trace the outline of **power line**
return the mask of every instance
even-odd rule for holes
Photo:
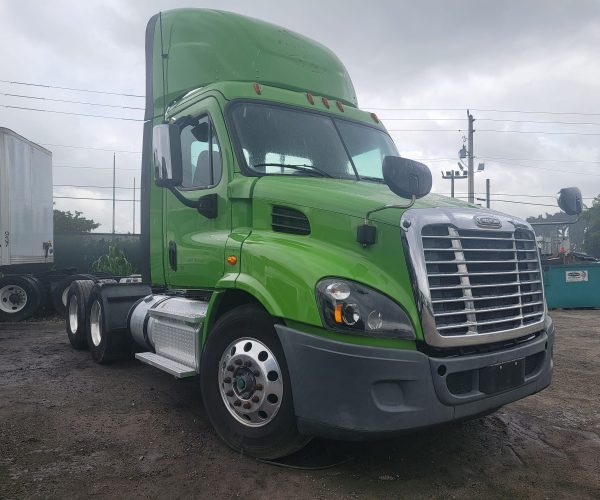
[[[82,200],[105,201],[113,201],[113,200],[113,198],[103,198],[85,197],[81,197],[59,196],[53,196],[54,199],[69,199]],[[131,202],[135,201],[138,202],[141,200],[137,199],[136,200],[130,199],[115,199],[114,201],[119,202]]]
[[[124,96],[127,97],[143,98],[146,96],[142,95],[107,91],[105,91],[67,87],[43,84],[27,82],[4,80],[0,80],[1,83],[5,83],[18,85],[39,87],[63,90],[74,91],[99,94]]]
[[[520,161],[543,162],[571,163],[587,163],[600,164],[600,161],[588,160],[570,160],[548,159],[541,159],[519,158],[508,158],[498,157],[480,156],[475,157],[481,159],[497,160]]]
[[[555,205],[547,204],[535,203],[518,201],[510,200],[492,199],[489,201],[494,202],[499,202],[515,204],[529,205],[536,206],[540,206],[556,208],[558,207]],[[479,198],[476,200],[481,201],[486,201],[485,199]]]
[[[141,154],[141,151],[136,151],[124,150],[104,148],[92,147],[81,146],[71,145],[58,144],[40,143],[42,146],[57,147],[72,148],[76,149],[91,150],[111,152],[127,153],[136,154]]]
[[[495,193],[493,194],[499,196],[520,197],[543,198],[555,198],[559,195],[556,194],[552,195],[534,195],[526,194],[504,193]],[[593,197],[583,197],[583,199],[590,200],[596,199]],[[485,195],[485,192],[475,192],[476,195]],[[468,193],[461,192],[457,192],[456,195],[465,195]],[[435,193],[437,194],[448,195],[450,193]]]
[[[532,120],[497,119],[491,118],[477,118],[477,121],[504,122],[513,123],[526,123],[545,124],[588,125],[600,126],[600,122],[584,122],[562,121]],[[421,118],[396,118],[378,117],[383,121],[464,121],[464,118],[431,117]]]
[[[477,129],[476,132],[508,133],[527,134],[556,135],[569,135],[592,136],[600,136],[600,133],[571,132],[567,131],[554,132],[552,131],[531,131],[509,130],[487,129]],[[463,133],[467,131],[461,129],[388,129],[388,132],[446,132]]]
[[[104,189],[113,189],[113,187],[111,186],[107,186],[85,185],[80,185],[60,184],[53,184],[53,187],[60,187],[79,188],[83,188]],[[123,187],[115,186],[115,189],[119,189],[132,190],[135,188],[131,187]]]
[[[508,130],[486,129],[477,129],[476,132],[483,132],[506,133],[514,133],[531,134],[554,135],[568,135],[591,136],[600,136],[600,133],[575,132],[567,131],[528,131]],[[459,132],[463,132],[460,129]]]
[[[33,111],[40,112],[60,114],[81,116],[98,118],[111,119],[121,120],[128,121],[143,122],[143,119],[121,117],[102,115],[87,114],[83,113],[71,112],[33,108],[0,104],[0,107],[14,109]]]
[[[467,109],[472,111],[483,112],[508,113],[525,114],[537,114],[560,115],[589,116],[600,116],[600,113],[573,112],[555,111],[543,111],[521,110],[511,110],[489,109],[467,107],[459,108],[372,108],[368,107],[364,110],[385,111],[459,111],[463,112]]]
[[[588,160],[571,160],[549,159],[514,158],[496,157],[477,155],[473,158],[483,160],[496,160],[519,161],[541,162],[572,163],[581,163],[600,164],[600,161]],[[449,161],[456,162],[459,158],[414,158],[415,160],[420,161],[427,161],[431,162],[436,161]]]
[[[144,108],[129,106],[115,105],[111,104],[95,103],[84,101],[68,100],[64,99],[50,98],[41,97],[18,94],[4,93],[0,93],[0,95],[11,97],[40,100],[66,103],[87,105],[104,107],[125,109],[138,110],[144,110]]]
[[[525,165],[495,161],[495,163],[508,166],[523,168],[528,168],[553,172],[572,175],[592,176],[596,177],[600,177],[600,173],[578,172],[579,171],[564,170],[552,169],[544,167],[540,167],[531,165]]]
[[[53,165],[53,168],[61,168],[82,169],[105,170],[111,170],[112,172],[113,168],[111,167],[103,167],[85,166],[63,165]],[[135,171],[139,172],[140,170],[141,169],[133,168],[135,169],[118,167],[117,170],[130,171]]]

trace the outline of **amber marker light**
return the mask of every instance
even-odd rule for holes
[[[339,111],[343,113],[344,112],[344,108],[342,102],[338,101],[336,101],[337,109],[338,107]]]
[[[379,123],[380,121],[378,117],[375,113],[371,113],[371,117],[375,123]]]
[[[326,97],[322,97],[322,100],[323,104],[326,108],[330,108],[330,104],[328,99]]]
[[[312,105],[316,104],[313,96],[311,93],[307,93],[306,95],[308,102]]]
[[[228,256],[226,260],[227,260],[227,263],[231,265],[235,265],[237,262],[237,257],[233,255],[229,256]]]
[[[337,324],[338,323],[343,323],[342,314],[342,305],[343,304],[339,303],[335,304],[334,311],[334,318]]]
[[[254,83],[253,85],[254,91],[255,91],[257,95],[261,95],[261,87],[259,83]]]

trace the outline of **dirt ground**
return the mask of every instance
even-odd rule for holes
[[[559,311],[551,313],[557,324],[553,386],[539,394],[507,406],[490,416],[466,423],[450,425],[386,441],[363,444],[314,441],[303,457],[304,464],[334,462],[345,456],[351,460],[327,470],[293,470],[259,462],[231,451],[219,440],[206,419],[196,380],[178,381],[164,373],[135,361],[103,366],[93,363],[88,353],[71,350],[61,321],[0,324],[0,498],[166,497],[331,498],[343,497],[494,498],[600,498],[600,311]]]

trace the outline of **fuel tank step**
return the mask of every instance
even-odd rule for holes
[[[154,353],[148,352],[136,353],[135,357],[142,362],[164,371],[180,379],[183,378],[193,377],[197,374],[195,370],[185,365]]]

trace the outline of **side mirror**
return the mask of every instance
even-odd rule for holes
[[[580,189],[576,187],[570,187],[568,188],[564,188],[560,190],[558,200],[558,205],[566,214],[571,215],[577,215],[581,213],[583,209],[582,197]]]
[[[392,156],[386,156],[383,161],[383,165],[382,170],[384,179],[391,191],[401,197],[410,199],[414,196],[416,198],[420,198],[426,195],[431,191],[432,185],[432,176],[429,168],[425,165],[416,161],[404,158]]]
[[[182,181],[182,167],[181,150],[179,146],[179,131],[178,127],[172,124],[160,124],[153,127],[153,162],[155,181],[156,185],[160,187],[173,187],[181,185]]]

